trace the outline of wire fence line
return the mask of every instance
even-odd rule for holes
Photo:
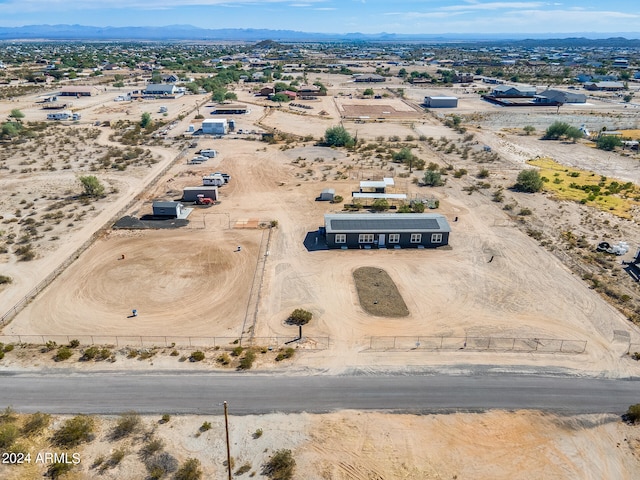
[[[195,347],[202,348],[233,348],[237,346],[249,347],[254,346],[258,347],[279,348],[288,345],[310,350],[321,350],[329,348],[330,342],[330,337],[304,337],[300,339],[296,338],[275,336],[267,337],[255,337],[244,341],[237,337],[178,336],[172,335],[143,336],[137,335],[1,335],[0,343],[11,344],[45,345],[50,342],[59,345],[67,345],[73,340],[78,340],[81,346],[99,345],[103,346],[139,348],[191,348]]]
[[[140,200],[136,195],[122,208],[107,221],[104,225],[91,235],[89,239],[86,241],[68,257],[52,272],[40,282],[10,309],[0,317],[0,327],[2,327],[18,314],[26,305],[51,283],[102,235],[120,218]],[[188,149],[183,149],[173,160],[153,177],[146,186],[154,185],[174,164],[177,161],[186,155]]]
[[[549,338],[486,337],[459,337],[437,336],[375,336],[370,338],[369,350],[386,351],[396,351],[419,350],[429,351],[452,350],[483,351],[537,353],[572,353],[576,354],[585,353],[587,341]]]

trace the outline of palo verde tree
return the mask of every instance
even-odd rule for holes
[[[354,139],[349,133],[343,126],[339,125],[340,126],[331,127],[326,130],[325,135],[325,144],[329,146],[333,146],[340,147],[344,146],[347,147],[352,147],[355,143]]]
[[[622,140],[618,136],[612,135],[601,134],[596,141],[596,147],[603,150],[608,151],[613,151],[616,147],[620,147],[622,144]]]
[[[542,190],[543,182],[542,178],[537,170],[529,169],[525,170],[522,170],[518,175],[516,183],[514,186],[514,189],[521,192],[534,193]]]
[[[87,197],[98,198],[104,196],[105,188],[96,177],[97,176],[91,175],[79,177],[79,180],[82,185],[83,189],[83,195]]]

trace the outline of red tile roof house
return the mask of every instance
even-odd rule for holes
[[[286,90],[281,92],[280,92],[288,97],[292,100],[295,100],[297,96],[296,92]]]

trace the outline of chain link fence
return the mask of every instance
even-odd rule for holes
[[[458,337],[436,336],[375,336],[370,339],[369,349],[377,351],[397,351],[420,350],[428,351],[451,350],[484,351],[535,353],[572,353],[577,354],[585,352],[587,341],[546,338],[489,337]]]
[[[166,335],[148,336],[128,335],[2,335],[0,339],[0,343],[9,344],[44,345],[50,342],[59,345],[67,345],[73,340],[78,340],[81,346],[90,346],[94,345],[109,346],[113,348],[127,347],[136,348],[192,348],[196,347],[203,348],[233,348],[239,345],[245,347],[253,346],[279,348],[285,345],[296,346],[303,349],[316,350],[328,349],[330,342],[329,337],[304,337],[300,339],[293,339],[289,337],[255,337],[250,340],[242,340],[237,337],[178,336]]]

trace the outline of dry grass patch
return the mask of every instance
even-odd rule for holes
[[[594,207],[600,210],[609,212],[621,218],[631,218],[632,207],[639,205],[640,195],[640,189],[632,183],[601,176],[593,172],[564,166],[548,158],[539,158],[534,160],[530,160],[526,163],[539,167],[541,176],[547,179],[544,184],[543,189],[550,192],[558,199],[574,201]]]
[[[353,275],[361,307],[370,315],[385,317],[401,317],[409,315],[409,311],[401,295],[391,277],[382,269],[375,267],[362,267],[354,270]]]

